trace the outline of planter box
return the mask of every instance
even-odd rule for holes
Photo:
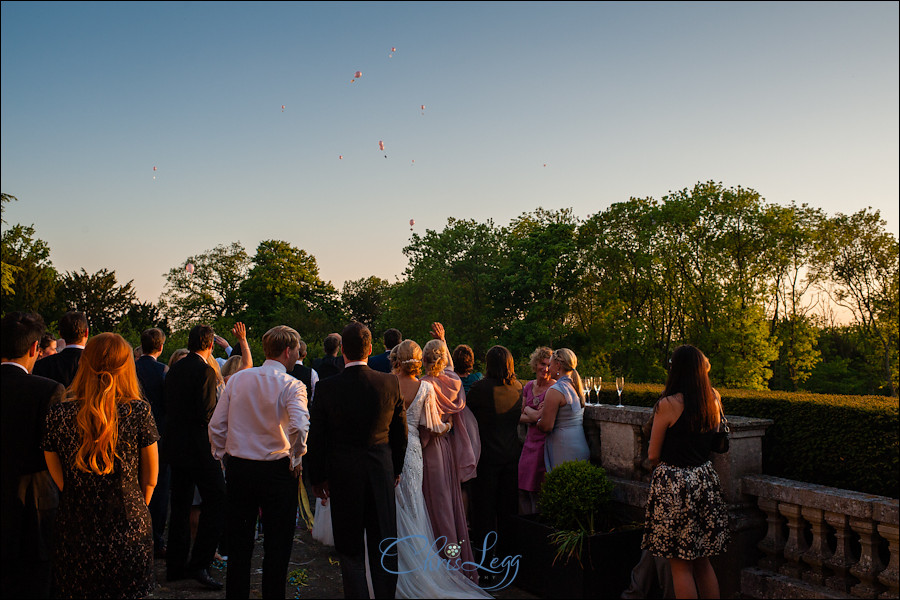
[[[546,598],[618,598],[630,584],[631,569],[638,563],[641,554],[640,545],[643,533],[643,528],[617,532],[595,534],[586,539],[582,559],[583,569],[575,558],[565,565],[562,558],[552,565],[557,550],[547,536],[557,532],[554,528],[539,522],[537,515],[515,516],[510,519],[508,535],[516,554],[520,554],[519,569],[514,585],[530,593]]]

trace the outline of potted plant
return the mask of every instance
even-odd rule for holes
[[[621,511],[611,500],[613,485],[602,468],[585,461],[571,461],[558,466],[547,474],[541,489],[538,503],[540,514],[515,518],[510,532],[521,559],[516,585],[532,593],[549,598],[578,597],[617,597],[628,585],[631,570],[640,557],[641,527],[624,519]]]

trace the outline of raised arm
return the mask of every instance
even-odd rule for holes
[[[238,343],[241,349],[241,356],[242,358],[240,370],[248,369],[253,366],[251,351],[247,339],[246,326],[241,322],[236,322],[232,330],[233,335],[238,339]]]

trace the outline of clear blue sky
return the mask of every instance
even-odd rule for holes
[[[443,228],[449,216],[506,224],[524,211],[570,207],[583,219],[631,196],[656,198],[707,179],[753,188],[774,204],[807,203],[833,214],[875,207],[899,235],[898,3],[263,3],[2,2],[2,191],[20,198],[4,214],[9,223],[34,224],[38,236],[50,243],[52,263],[61,271],[112,269],[121,283],[133,279],[140,299],[157,301],[167,269],[217,245],[240,241],[252,256],[261,239],[284,239],[317,257],[322,277],[340,289],[344,281],[372,275],[392,280],[403,273],[411,217],[418,231]]]

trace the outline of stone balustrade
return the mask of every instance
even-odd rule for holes
[[[763,475],[747,475],[742,480],[743,493],[756,497],[759,508],[766,514],[767,533],[757,546],[764,555],[757,566],[742,573],[742,593],[754,597],[784,597],[785,585],[794,585],[794,596],[821,597],[897,598],[900,573],[900,550],[898,540],[898,500]],[[791,584],[800,580],[807,585]],[[887,565],[882,561],[887,556]]]

